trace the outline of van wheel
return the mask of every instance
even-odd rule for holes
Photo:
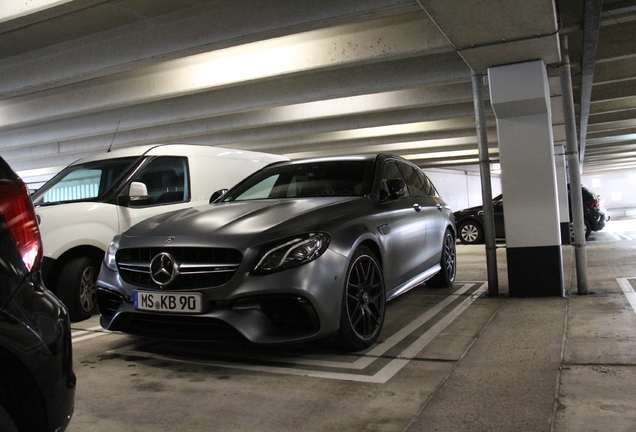
[[[88,257],[77,257],[65,264],[58,276],[56,293],[60,299],[68,309],[71,321],[75,322],[84,320],[91,317],[96,305],[96,283],[99,270],[98,263]]]

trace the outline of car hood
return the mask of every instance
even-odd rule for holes
[[[221,236],[244,235],[252,235],[280,228],[285,229],[313,225],[325,220],[344,216],[355,209],[356,205],[347,206],[346,203],[353,203],[365,198],[359,197],[320,197],[318,198],[239,201],[202,206],[156,216],[139,223],[124,233],[124,237],[167,236],[191,236],[215,234]]]
[[[454,213],[457,214],[475,213],[483,210],[483,206],[474,206],[476,207],[472,207],[459,210]]]

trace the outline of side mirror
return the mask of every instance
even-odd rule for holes
[[[400,198],[405,195],[406,186],[405,182],[401,179],[390,179],[386,182],[388,189],[389,195],[391,199],[396,199]]]
[[[133,182],[126,188],[125,188],[121,195],[118,196],[118,203],[121,204],[137,205],[141,205],[145,204],[148,198],[148,194],[147,187],[144,183],[140,182]]]
[[[211,196],[209,202],[210,204],[214,203],[219,202],[222,197],[228,192],[228,189],[222,189],[215,191]]]
[[[144,183],[140,182],[131,182],[128,196],[130,197],[130,201],[134,202],[135,201],[142,201],[148,199],[148,192],[147,187]]]

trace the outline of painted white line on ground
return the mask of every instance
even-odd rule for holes
[[[383,384],[392,378],[438,335],[459,316],[482,294],[487,290],[487,283],[485,283],[472,295],[463,301],[408,347],[396,358],[392,360],[378,372],[373,375],[366,375],[351,373],[343,373],[323,371],[317,371],[294,368],[259,365],[248,365],[223,361],[195,361],[144,352],[136,350],[147,343],[138,343],[107,352],[109,353],[129,355],[137,355],[156,359],[173,361],[183,363],[222,367],[235,369],[288,375],[305,376],[319,378],[351,381]],[[321,366],[331,363],[335,366],[342,368],[343,364],[339,362],[321,362]],[[467,290],[466,285],[459,290]],[[413,331],[420,326],[414,326]],[[377,360],[376,356],[371,360]],[[285,359],[288,363],[291,359]],[[457,295],[453,295],[456,300]],[[423,314],[419,319],[427,314]],[[300,361],[292,363],[302,363]]]
[[[71,335],[72,337],[72,342],[75,343],[85,340],[94,338],[112,333],[105,330],[100,326],[95,326],[85,330],[73,331]]]
[[[627,299],[636,314],[636,293],[630,284],[629,279],[635,279],[633,278],[617,278],[617,282],[623,291]]]
[[[404,327],[379,344],[363,356],[352,362],[298,358],[293,361],[294,364],[336,368],[344,368],[356,370],[362,370],[366,368],[389,350],[431,319],[463,294],[473,286],[473,284],[465,284],[451,295],[448,296]],[[289,359],[280,357],[269,356],[264,358],[263,356],[254,356],[254,358],[260,358],[268,361],[289,362]]]

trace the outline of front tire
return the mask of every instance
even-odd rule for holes
[[[444,236],[443,248],[440,262],[441,270],[434,276],[426,282],[427,286],[439,288],[450,287],[453,285],[456,275],[456,241],[451,231],[447,229]]]
[[[586,219],[584,219],[584,237],[586,241],[588,240],[592,231],[591,225],[590,222]],[[570,234],[570,238],[571,244],[574,244],[575,239],[574,238],[574,226],[573,222],[570,222],[569,225]]]
[[[360,246],[353,255],[346,277],[341,312],[340,328],[337,337],[337,344],[340,348],[350,351],[359,351],[370,347],[377,339],[381,331],[385,317],[386,299],[385,289],[381,267],[374,253],[368,247]]]
[[[460,241],[465,244],[473,244],[482,243],[484,240],[484,234],[482,226],[478,223],[473,221],[466,221],[460,225],[458,230]]]
[[[77,257],[65,264],[58,276],[56,294],[68,309],[70,318],[74,322],[81,321],[91,317],[94,311],[96,304],[96,283],[99,271],[99,263],[88,257]]]

